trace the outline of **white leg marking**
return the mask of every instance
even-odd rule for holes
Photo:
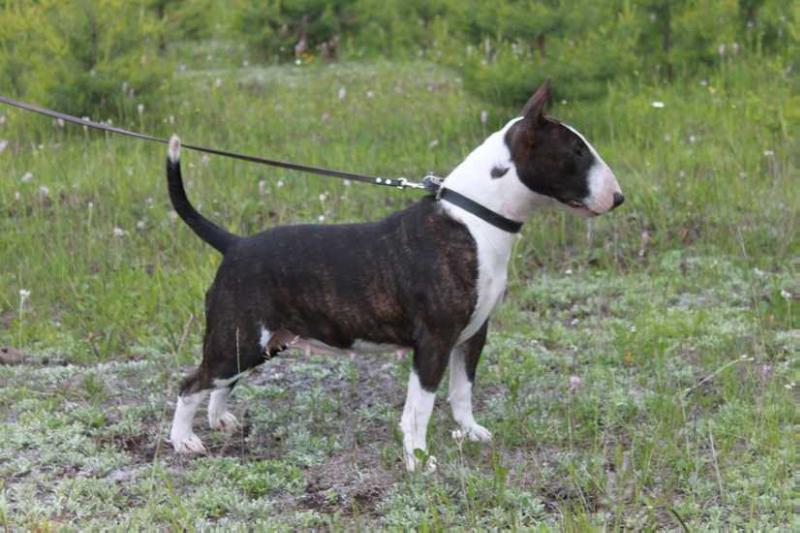
[[[491,432],[476,422],[473,415],[471,398],[472,392],[472,385],[467,376],[464,351],[457,347],[451,352],[449,365],[450,377],[448,399],[451,405],[453,416],[455,420],[461,427],[466,437],[473,441],[487,442],[491,440],[492,436]]]
[[[205,453],[205,449],[201,440],[192,432],[192,422],[196,411],[198,407],[208,394],[207,390],[183,396],[179,396],[177,402],[170,435],[170,440],[176,452],[185,454],[196,453]]]
[[[236,430],[239,426],[238,419],[227,409],[227,400],[230,393],[230,388],[224,387],[213,390],[210,395],[208,411],[208,418],[209,426],[214,429],[231,432]]]
[[[416,373],[412,370],[409,380],[407,396],[400,424],[403,435],[404,452],[407,470],[412,472],[418,467],[418,462],[414,454],[414,450],[419,449],[427,452],[426,439],[427,428],[435,400],[435,393],[425,391],[422,387]],[[435,458],[429,457],[427,465],[429,471],[435,470],[436,466]]]

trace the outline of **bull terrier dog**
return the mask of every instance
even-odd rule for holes
[[[205,300],[206,324],[201,365],[181,383],[169,441],[178,453],[203,453],[206,449],[191,427],[198,405],[209,395],[208,420],[212,429],[232,430],[239,424],[226,405],[231,390],[243,374],[290,347],[307,346],[354,352],[404,350],[414,351],[404,410],[400,419],[406,468],[411,471],[421,467],[416,450],[426,451],[426,434],[437,388],[449,366],[449,400],[454,418],[468,439],[487,442],[493,435],[474,418],[471,398],[476,369],[486,338],[489,317],[505,291],[511,248],[523,223],[541,206],[553,203],[582,216],[596,216],[616,208],[625,200],[614,174],[594,148],[576,129],[543,114],[551,90],[547,81],[531,97],[520,114],[476,148],[444,180],[440,190],[379,221],[355,224],[279,226],[252,236],[236,236],[200,215],[188,200],[182,183],[179,138],[171,137],[166,165],[169,193],[174,210],[197,235],[224,256]]]

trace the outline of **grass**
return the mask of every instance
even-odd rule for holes
[[[585,132],[616,171],[628,200],[616,213],[588,222],[545,211],[529,222],[515,251],[508,297],[495,318],[476,384],[476,417],[496,435],[489,447],[451,440],[452,421],[441,393],[428,439],[441,467],[434,475],[407,476],[402,469],[398,424],[409,363],[388,356],[351,359],[295,355],[269,362],[237,389],[232,406],[246,429],[227,439],[198,425],[211,454],[197,459],[176,458],[165,441],[178,379],[198,360],[204,294],[219,258],[170,215],[163,174],[164,147],[49,125],[46,120],[6,109],[0,138],[10,142],[0,157],[0,265],[0,345],[16,350],[20,364],[0,365],[0,525],[24,529],[387,528],[693,529],[785,529],[796,527],[796,387],[800,338],[798,267],[798,108],[796,80],[768,65],[727,65],[713,76],[672,86],[613,86],[604,102],[558,102],[552,112]],[[346,63],[329,66],[221,69],[192,64],[173,89],[172,118],[133,113],[129,125],[192,142],[368,173],[416,178],[431,170],[443,174],[514,112],[473,100],[450,73],[426,63]],[[415,193],[376,189],[188,153],[184,156],[189,194],[202,211],[240,233],[251,233],[277,223],[365,220],[383,215],[414,201]]]

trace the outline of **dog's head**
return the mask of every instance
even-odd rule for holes
[[[571,211],[587,216],[594,216],[613,210],[625,200],[614,174],[590,143],[578,132],[569,126],[544,115],[544,107],[550,97],[549,81],[545,81],[535,92],[523,109],[522,117],[506,128],[505,139],[518,179],[530,190],[537,194],[554,200]],[[492,170],[492,176],[500,179],[503,175],[503,169]]]

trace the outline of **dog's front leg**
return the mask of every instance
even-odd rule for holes
[[[488,320],[475,335],[468,340],[451,351],[450,356],[450,375],[448,399],[451,405],[453,416],[466,437],[474,441],[489,442],[492,437],[491,432],[476,422],[473,414],[471,397],[477,364],[486,339],[488,324]]]
[[[442,346],[434,339],[419,343],[414,352],[413,367],[409,377],[407,396],[400,424],[403,435],[404,454],[407,470],[412,472],[420,466],[415,454],[415,450],[427,451],[426,437],[428,424],[434,404],[436,390],[443,376],[447,363],[447,355],[450,347]],[[436,458],[428,455],[427,467],[430,472],[436,469]]]

